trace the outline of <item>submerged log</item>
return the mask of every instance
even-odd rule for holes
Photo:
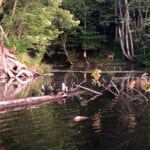
[[[57,95],[53,96],[47,95],[47,96],[31,97],[30,97],[23,99],[16,99],[8,101],[0,101],[0,112],[3,113],[13,110],[17,110],[24,109],[28,107],[39,105],[48,102],[46,103],[51,102],[53,102],[59,99],[62,99],[66,97],[66,95]]]
[[[0,101],[0,108],[4,106],[8,106],[6,107],[10,106],[21,105],[23,104],[24,105],[38,103],[43,102],[49,100],[53,100],[57,99],[64,98],[67,96],[65,95],[56,95],[54,96],[46,95],[44,96],[34,97],[30,97],[23,99],[17,99],[6,101]]]
[[[5,112],[20,110],[25,109],[38,107],[39,105],[52,102],[59,102],[57,103],[61,104],[60,101],[61,101],[68,97],[72,97],[75,96],[85,93],[85,91],[79,91],[71,93],[65,94],[67,93],[60,92],[56,95],[53,96],[49,95],[34,97],[30,97],[22,99],[17,99],[6,101],[5,100],[1,101],[0,102],[0,113],[7,113]]]

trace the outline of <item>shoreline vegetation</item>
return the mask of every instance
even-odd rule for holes
[[[15,55],[16,53],[16,48],[6,48],[3,44],[3,36],[1,33],[0,42],[0,77],[3,78],[20,78],[21,81],[22,78],[25,79],[29,77],[34,77],[39,76],[42,74],[39,72],[34,68],[29,68],[24,64],[19,61],[16,57]]]
[[[12,48],[16,47],[17,55],[21,57],[24,54],[28,54],[35,59],[40,67],[42,62],[49,64],[66,64],[69,66],[76,65],[76,62],[83,62],[87,66],[91,64],[103,64],[103,65],[120,63],[135,64],[140,64],[142,67],[149,66],[150,62],[149,41],[149,35],[148,31],[150,27],[149,19],[150,15],[149,10],[150,2],[146,0],[141,3],[136,0],[129,1],[125,0],[108,0],[99,1],[95,0],[84,0],[80,1],[66,0],[45,1],[39,0],[34,1],[31,3],[27,1],[19,1],[15,0],[11,2],[7,0],[1,0],[0,7],[0,16],[1,26],[0,24],[1,33],[4,37],[5,46]]]

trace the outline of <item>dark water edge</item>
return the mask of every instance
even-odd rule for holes
[[[139,102],[129,103],[127,99],[115,99],[110,93],[106,93],[102,96],[92,99],[95,95],[91,93],[88,94],[78,95],[74,97],[70,97],[63,101],[58,101],[41,105],[39,107],[33,108],[33,107],[26,109],[0,114],[0,149],[9,150],[102,150],[150,150],[150,105],[144,102]],[[46,86],[50,84],[57,88],[56,93],[61,90],[61,84],[65,79],[70,87],[74,81],[79,84],[83,79],[83,72],[56,72],[53,77],[46,76],[46,77],[37,81],[32,85],[26,87],[28,91],[24,90],[19,94],[18,93],[17,98],[21,98],[25,96],[29,96],[40,95],[41,91],[40,89],[41,85],[46,85]],[[74,122],[74,117],[79,115],[88,117],[88,119],[80,122]],[[118,73],[116,77],[122,76],[127,73]],[[142,75],[145,71],[144,69],[143,71],[138,73],[138,75]],[[90,74],[86,77],[91,80]],[[109,68],[105,68],[105,72],[109,70]]]
[[[101,149],[106,150],[148,150],[150,147],[150,134],[150,112],[149,105],[142,105],[135,109],[129,112],[126,107],[119,104],[114,101],[109,101],[107,97],[103,98],[98,98],[93,101],[89,102],[86,106],[81,106],[81,100],[80,102],[76,96],[76,98],[67,100],[66,103],[60,105],[56,102],[40,106],[40,107],[35,109],[12,112],[7,113],[0,116],[0,148],[3,148],[9,150],[51,150],[97,150]],[[90,117],[88,119],[80,122],[74,122],[73,118],[78,115],[81,115]]]

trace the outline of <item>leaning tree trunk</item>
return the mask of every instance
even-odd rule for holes
[[[67,39],[67,33],[63,33],[61,37],[62,39],[62,43],[63,49],[67,58],[67,59],[71,66],[72,64],[73,66],[73,63],[69,57],[69,54],[66,47]]]
[[[84,32],[85,36],[85,39],[87,39],[86,34],[87,36],[87,13],[86,4],[84,1],[83,5],[84,9],[84,30],[85,34]],[[83,56],[85,60],[86,65],[89,67],[90,64],[87,58],[87,41],[85,41],[84,48]]]
[[[13,17],[16,11],[18,0],[15,0],[13,5],[12,16],[11,17]],[[13,18],[11,18],[11,19],[12,19]]]
[[[124,5],[125,5],[124,9],[122,9],[122,5],[120,0],[118,0],[119,8],[119,10],[121,21],[118,31],[119,33],[120,42],[122,51],[125,57],[132,61],[134,59],[134,55],[133,40],[131,31],[130,26],[130,20],[129,9],[129,5],[128,0],[124,0]]]

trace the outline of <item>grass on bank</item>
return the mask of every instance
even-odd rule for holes
[[[23,54],[19,54],[17,57],[19,61],[26,65],[26,66],[30,68],[34,68],[38,71],[42,73],[46,73],[50,72],[51,68],[50,65],[44,64],[45,63],[40,63],[35,59],[31,57],[26,53],[21,53]]]

